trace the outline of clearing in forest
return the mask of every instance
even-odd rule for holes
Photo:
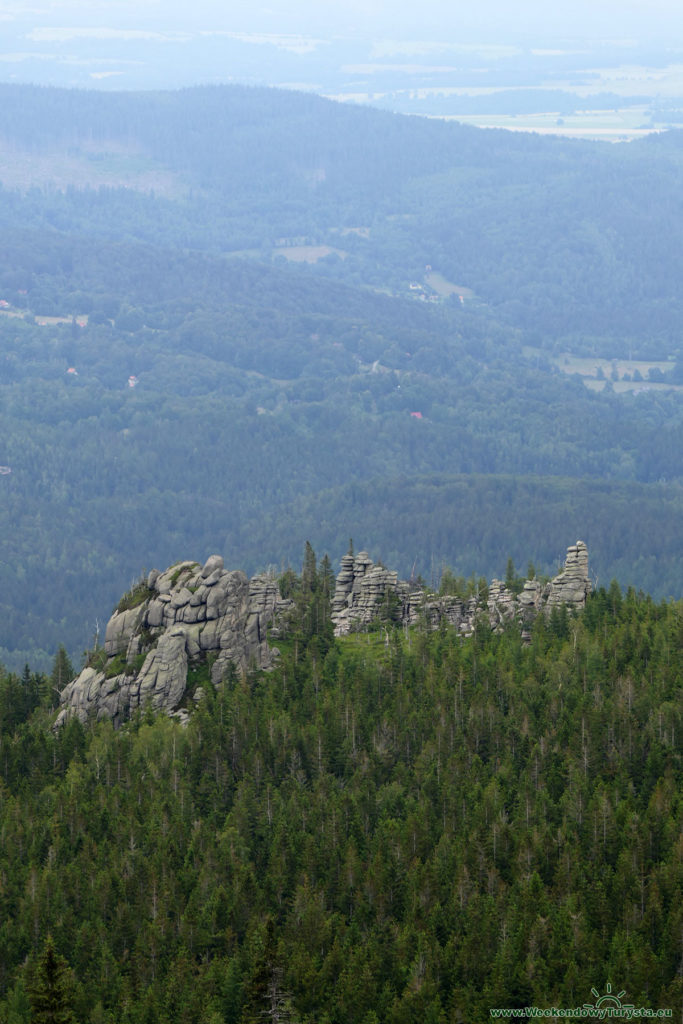
[[[288,261],[297,262],[315,263],[333,253],[343,259],[347,257],[348,253],[342,250],[325,245],[301,245],[299,246],[285,246],[274,248],[274,254],[284,256]]]
[[[474,292],[470,288],[452,283],[437,272],[432,271],[425,274],[425,281],[437,294],[443,298],[447,298],[455,294],[467,298],[473,298]]]

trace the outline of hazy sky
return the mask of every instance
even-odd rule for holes
[[[106,27],[154,32],[239,31],[334,33],[370,33],[374,36],[454,40],[468,36],[496,38],[511,34],[517,41],[525,35],[570,38],[597,36],[618,39],[623,37],[678,41],[683,35],[683,9],[679,0],[522,0],[516,4],[505,0],[422,0],[410,3],[405,0],[314,0],[255,0],[134,0],[9,0],[0,0],[0,17],[8,28],[12,21],[31,22],[36,28],[79,27]]]
[[[171,88],[202,83],[232,81],[303,88],[346,98],[413,87],[424,65],[429,65],[429,85],[507,87],[573,81],[577,88],[600,68],[641,67],[637,80],[608,87],[621,93],[680,95],[683,78],[683,3],[674,0],[411,0],[185,0],[0,0],[0,81],[103,88]],[[383,84],[377,85],[377,62],[382,64]]]

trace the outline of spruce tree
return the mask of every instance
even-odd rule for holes
[[[73,679],[75,674],[71,663],[65,648],[61,643],[54,658],[50,681],[51,692],[50,699],[54,701],[56,693],[60,693],[69,682]]]
[[[275,939],[275,930],[273,921],[269,918],[266,924],[264,942],[256,944],[255,956],[249,978],[245,987],[241,1024],[261,1024],[261,1022],[274,1022],[274,1024],[289,1024],[293,1019],[290,998],[283,988],[283,971],[280,964]]]
[[[306,541],[304,554],[304,558],[302,572],[302,589],[306,598],[317,589],[318,580],[317,577],[317,563],[315,553],[309,541]]]
[[[32,1024],[77,1024],[72,1004],[74,982],[73,975],[65,959],[57,953],[52,937],[48,936],[42,956],[38,964],[28,991],[32,1012]]]

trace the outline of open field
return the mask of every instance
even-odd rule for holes
[[[673,383],[666,381],[650,381],[648,377],[651,369],[657,370],[664,374],[670,373],[674,365],[671,360],[647,360],[619,359],[611,360],[590,356],[578,356],[565,352],[558,356],[551,358],[551,362],[563,372],[570,375],[576,374],[583,378],[584,384],[592,390],[599,391],[603,390],[607,382],[611,382],[615,392],[620,393],[648,390],[672,390],[683,391],[683,384]],[[525,346],[523,351],[526,356],[532,358],[544,355],[540,350]],[[640,379],[632,379],[636,373],[640,374]]]
[[[70,186],[81,188],[124,187],[169,198],[179,196],[185,191],[177,176],[136,151],[109,151],[87,151],[74,148],[48,149],[37,151],[25,149],[18,144],[8,142],[0,138],[0,183],[7,188],[16,188],[22,191],[35,187],[63,190]]]
[[[273,250],[274,254],[284,256],[289,262],[304,263],[315,263],[329,255],[334,254],[343,259],[347,258],[348,253],[339,249],[325,245],[314,246],[312,245],[303,245],[299,246],[288,246],[278,247]]]
[[[338,230],[342,236],[353,234],[366,239],[370,239],[371,228],[366,226],[359,226],[355,227],[344,227]]]
[[[639,382],[620,381],[611,383],[615,393],[626,393],[631,392],[635,394],[639,393],[648,392],[683,391],[683,385],[644,381]],[[594,391],[603,391],[608,382],[591,378],[584,379],[585,386]]]
[[[34,318],[36,324],[40,326],[52,326],[58,324],[67,324],[72,322],[72,317],[56,316],[51,316],[36,314]],[[25,310],[0,309],[0,315],[11,318],[27,319],[31,319],[30,314]],[[80,326],[85,326],[88,322],[88,314],[82,314],[75,317],[75,322]]]
[[[474,292],[470,288],[450,282],[439,273],[432,271],[425,274],[425,282],[439,295],[443,298],[447,298],[454,294],[463,296],[465,298],[473,298]]]
[[[631,376],[637,372],[645,379],[652,368],[665,373],[669,372],[673,367],[672,360],[643,360],[623,359],[609,360],[605,358],[576,356],[566,352],[560,354],[554,361],[557,366],[568,374],[577,374],[587,377],[600,377],[601,373],[604,377],[613,379],[615,370],[620,382],[627,374]]]
[[[650,122],[649,107],[642,105],[610,110],[587,110],[564,116],[552,111],[539,113],[506,115],[498,114],[447,115],[443,118],[484,128],[502,128],[514,131],[532,132],[606,141],[625,141],[663,130],[664,125],[654,125]]]
[[[40,326],[51,326],[59,324],[67,324],[72,322],[71,317],[55,316],[50,316],[36,315],[35,322]],[[88,321],[87,315],[75,317],[76,323],[80,326],[85,326]]]

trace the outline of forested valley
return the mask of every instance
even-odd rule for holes
[[[122,592],[143,569],[220,550],[229,564],[250,572],[295,561],[305,537],[338,560],[350,535],[404,575],[416,569],[436,585],[442,570],[500,576],[509,556],[550,573],[569,536],[586,539],[598,584],[613,578],[659,597],[680,596],[682,475],[680,296],[676,259],[681,197],[681,136],[676,131],[621,147],[492,132],[336,104],[309,95],[231,86],[158,93],[108,94],[2,85],[0,224],[0,660],[13,670],[47,671],[61,642],[76,665]],[[564,369],[561,354],[588,361],[612,360],[598,392]]]
[[[525,642],[516,624],[497,634],[482,620],[468,639],[448,627],[404,629],[380,620],[369,631],[335,639],[331,627],[329,562],[309,556],[301,576],[289,570],[279,582],[294,601],[274,671],[229,675],[214,689],[203,664],[192,670],[189,704],[197,704],[188,726],[144,711],[120,728],[71,720],[56,734],[50,729],[60,676],[70,670],[62,648],[49,674],[0,675],[0,1020],[28,1024],[43,993],[60,1003],[65,1020],[162,1024],[246,1024],[265,1019],[317,1024],[485,1021],[491,1007],[579,1007],[612,985],[630,1005],[679,1012],[683,990],[681,971],[681,694],[683,607],[612,586],[598,588],[580,613],[558,609],[536,619]]]

